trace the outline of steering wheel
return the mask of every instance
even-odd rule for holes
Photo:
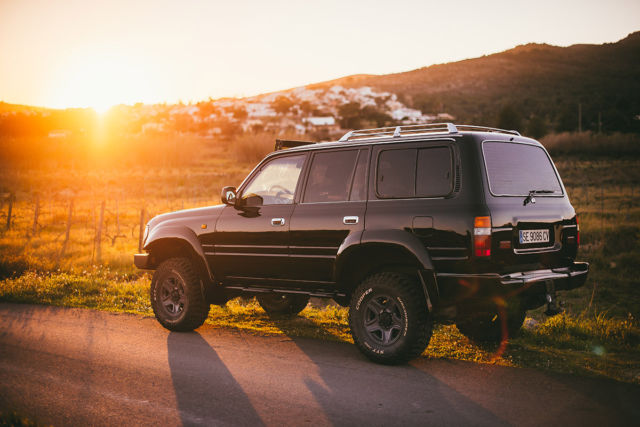
[[[272,186],[269,189],[269,193],[270,193],[276,189],[281,189],[276,195],[277,198],[278,196],[278,195],[283,193],[285,194],[292,195],[293,193],[288,189],[282,186],[282,185],[277,184]]]

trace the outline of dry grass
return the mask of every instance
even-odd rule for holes
[[[582,133],[572,132],[565,132],[557,134],[550,134],[543,137],[540,141],[552,155],[574,155],[611,157],[636,156],[640,156],[640,135],[616,133],[610,134],[601,134],[588,131]]]

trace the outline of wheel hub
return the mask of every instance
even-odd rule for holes
[[[379,325],[383,328],[385,329],[389,329],[392,325],[392,314],[387,311],[382,311],[379,315]]]
[[[171,293],[171,298],[172,302],[177,303],[180,301],[181,297],[180,291],[176,288],[174,288]]]

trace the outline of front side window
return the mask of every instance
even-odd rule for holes
[[[251,196],[256,195],[262,197],[262,205],[285,204],[292,204],[299,176],[304,163],[305,155],[298,155],[296,156],[288,156],[275,159],[263,166],[246,187],[243,192],[242,198],[245,199]]]
[[[338,202],[348,200],[358,152],[357,150],[342,151],[336,151],[324,152],[315,154],[309,172],[309,176],[306,188],[303,202],[307,203],[330,202]]]
[[[541,147],[527,144],[504,142],[483,142],[483,149],[487,175],[491,192],[498,196],[527,196],[532,190],[541,195],[557,195],[562,194],[562,189],[558,178],[549,157]]]

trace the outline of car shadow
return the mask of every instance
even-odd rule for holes
[[[178,408],[183,425],[218,425],[222,424],[259,426],[264,424],[245,393],[215,351],[202,337],[198,332],[182,333],[171,332],[167,337],[168,360]]]
[[[367,359],[350,343],[332,343],[330,353],[326,347],[327,343],[316,339],[298,337],[290,322],[273,319],[274,323],[317,367],[316,375],[309,375],[304,380],[306,386],[323,409],[328,420],[335,425],[430,425],[509,425],[506,421],[428,373],[411,365],[389,366],[375,364]]]
[[[640,418],[640,408],[637,404],[640,393],[640,387],[607,379],[589,378],[522,368],[514,368],[445,359],[418,358],[406,365],[394,366],[377,365],[367,359],[350,343],[332,343],[330,353],[327,349],[327,343],[316,339],[298,337],[292,323],[273,319],[274,323],[317,367],[317,371],[303,379],[305,384],[333,424],[414,425],[499,425],[522,424],[537,425],[568,420],[569,424],[584,425],[632,425]],[[496,350],[497,345],[488,345],[486,350]]]

